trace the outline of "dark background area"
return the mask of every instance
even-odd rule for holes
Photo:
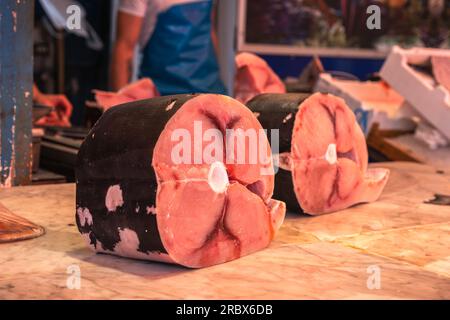
[[[85,39],[63,31],[64,39],[64,93],[72,103],[74,107],[71,119],[72,124],[77,127],[84,124],[86,115],[85,108],[85,100],[93,100],[92,89],[101,89],[106,90],[108,86],[108,76],[110,44],[111,22],[111,6],[112,2],[108,0],[78,0],[81,5],[85,8],[87,20],[95,30],[103,43],[103,49],[99,51],[90,49],[86,44]],[[52,36],[47,34],[45,39],[49,40],[47,44],[50,48],[46,54],[45,44],[41,44],[38,48],[35,42],[35,67],[34,69],[35,81],[42,91],[49,93],[53,92],[55,88],[54,82],[56,81],[56,70],[54,70],[55,52],[53,44],[55,40]],[[37,0],[36,7],[35,26],[39,28],[44,25],[45,13]],[[40,58],[37,50],[45,51]],[[46,30],[44,26],[44,34]]]

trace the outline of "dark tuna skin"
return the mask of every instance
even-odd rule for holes
[[[156,207],[157,180],[152,164],[153,151],[156,143],[167,122],[185,102],[191,99],[197,95],[174,95],[133,102],[110,108],[101,117],[92,129],[79,150],[76,168],[76,208],[87,208],[92,216],[93,224],[82,224],[77,213],[76,220],[80,232],[89,235],[92,244],[96,249],[113,251],[116,244],[120,241],[119,230],[126,228],[136,232],[139,242],[138,252],[149,253],[167,253],[162,243],[156,222],[156,215],[147,212],[148,208]],[[122,191],[123,205],[118,207],[114,213],[109,213],[105,205],[105,199],[108,187],[119,184]],[[97,248],[99,241],[102,247]]]
[[[309,97],[309,94],[299,94],[291,93],[289,94],[262,94],[255,97],[246,104],[256,115],[263,128],[268,130],[268,135],[269,143],[271,140],[270,129],[279,129],[279,152],[282,153],[291,151],[291,141],[293,128],[296,114],[299,106],[305,99]]]
[[[288,210],[295,213],[302,213],[303,211],[300,206],[297,199],[295,194],[291,171],[288,171],[278,167],[278,171],[275,176],[275,185],[274,189],[273,198],[281,201],[285,202]]]
[[[270,129],[279,129],[279,153],[291,153],[291,141],[295,118],[299,106],[304,100],[310,96],[309,94],[301,94],[292,93],[288,94],[262,94],[255,97],[246,104],[256,115],[263,128],[267,130],[269,142],[271,141]],[[294,212],[303,212],[298,203],[294,190],[291,172],[280,168],[275,176],[275,186],[273,198],[285,202],[288,209]]]

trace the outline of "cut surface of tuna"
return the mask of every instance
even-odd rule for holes
[[[219,95],[201,94],[168,96],[134,102],[112,108],[106,111],[94,127],[80,148],[76,172],[77,183],[76,220],[79,230],[90,246],[96,251],[134,258],[174,263],[193,268],[204,267],[232,260],[267,247],[284,219],[285,203],[271,199],[274,183],[272,161],[259,161],[255,163],[237,163],[228,161],[228,153],[207,152],[213,140],[207,133],[218,132],[223,133],[221,143],[225,151],[231,142],[226,133],[230,129],[260,130],[261,126],[250,110],[234,99]],[[258,141],[258,147],[271,158],[269,144],[267,138]],[[230,153],[236,155],[240,145],[235,143]],[[181,141],[186,142],[190,148],[179,149]],[[198,135],[205,138],[197,140]]]
[[[298,201],[304,212],[311,214],[319,214],[331,212],[347,208],[358,203],[371,202],[378,199],[388,179],[389,169],[368,169],[368,153],[364,135],[356,120],[354,115],[342,99],[329,94],[316,93],[300,104],[295,120],[291,150],[292,174],[294,189]]]
[[[279,141],[278,154],[273,155],[278,169],[275,178],[274,198],[284,201],[288,209],[294,212],[304,212],[310,214],[319,214],[340,210],[358,203],[376,201],[388,179],[389,171],[384,169],[368,169],[368,155],[364,135],[353,114],[342,99],[334,96],[317,93],[311,96],[306,94],[293,94],[263,94],[255,97],[246,104],[254,112],[264,129],[268,130],[269,140],[272,141],[273,129],[278,129]]]

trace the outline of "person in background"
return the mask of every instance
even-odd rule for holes
[[[225,94],[226,90],[220,78],[218,65],[213,44],[212,27],[213,0],[120,0],[117,21],[117,34],[113,52],[111,71],[111,85],[113,90],[118,90],[127,84],[131,79],[135,49],[138,44],[142,55],[141,63],[139,67],[139,78],[148,77],[152,79],[161,95],[199,92],[218,93]]]
[[[53,108],[54,110],[47,115],[36,122],[37,125],[52,126],[56,126],[71,127],[70,118],[72,112],[73,106],[64,94],[45,94],[41,92],[35,84],[33,84],[33,102],[43,105],[48,106]]]

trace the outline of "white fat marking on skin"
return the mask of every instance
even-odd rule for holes
[[[176,102],[177,101],[172,101],[166,108],[165,110],[167,111],[171,110],[174,106]]]
[[[139,245],[139,239],[137,235],[137,233],[132,230],[127,228],[122,228],[124,229],[119,229],[119,234],[120,240],[114,247],[114,252],[118,253],[119,254],[128,255],[131,253],[138,253]]]
[[[109,212],[113,212],[118,208],[116,207],[120,207],[124,204],[122,195],[122,191],[120,187],[120,185],[114,185],[109,187],[106,196],[105,201],[105,205]]]
[[[289,113],[283,120],[282,122],[285,123],[291,119],[292,117],[292,113]]]
[[[94,236],[96,245],[91,243],[91,236],[92,232],[82,233],[81,234],[82,237],[88,245],[90,249],[96,252],[111,254],[132,258],[136,259],[153,260],[158,261],[169,262],[173,263],[173,260],[166,254],[159,252],[155,252],[147,253],[139,251],[139,247],[140,243],[138,236],[136,232],[130,229],[126,228],[118,228],[119,232],[120,241],[115,245],[113,251],[104,249],[102,243]]]
[[[80,207],[78,208],[77,209],[77,214],[81,225],[83,228],[86,224],[90,227],[93,223],[93,219],[91,214],[88,208],[84,208]]]
[[[138,236],[136,232],[130,229],[126,228],[119,228],[119,233],[120,241],[116,244],[114,248],[113,253],[114,254],[131,258],[149,260],[149,259],[157,261],[172,262],[172,260],[167,254],[163,254],[160,252],[152,252],[148,253],[139,251],[140,242]],[[111,253],[110,251],[107,252]]]
[[[146,210],[147,214],[157,214],[156,208],[152,205],[153,206],[149,207],[147,205]]]
[[[253,112],[254,115],[257,119],[260,115],[260,113],[258,112]]]

